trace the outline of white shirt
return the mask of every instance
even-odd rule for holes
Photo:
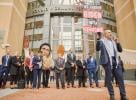
[[[72,52],[71,55],[72,60],[74,56]]]
[[[32,68],[34,66],[32,64],[34,56],[30,56],[30,66],[28,67]]]
[[[117,49],[115,41],[109,40],[105,38],[101,39],[101,40],[104,44],[108,54],[110,61],[111,67],[112,65],[112,56],[116,57],[117,64],[118,64],[118,60],[117,57],[118,59]]]
[[[40,69],[42,66],[42,61],[41,61],[39,62],[38,63]],[[41,58],[39,57],[38,57],[39,59]]]
[[[108,46],[107,45],[107,50],[108,50],[111,57],[114,56],[115,56],[114,53],[114,46],[111,40],[107,40],[106,38],[106,42]]]
[[[9,55],[6,55],[6,62],[5,66],[8,66]]]
[[[91,57],[91,62],[93,62],[93,57]]]

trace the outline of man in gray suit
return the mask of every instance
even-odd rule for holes
[[[71,83],[73,88],[75,88],[74,84],[75,72],[75,67],[76,57],[72,50],[73,49],[70,49],[68,54],[67,55],[67,61],[65,65],[66,74],[67,88],[71,87],[70,86],[70,82]]]
[[[121,100],[128,100],[128,97],[127,99],[125,88],[123,76],[120,63],[119,64],[118,56],[118,52],[122,52],[122,48],[119,42],[114,40],[113,39],[112,32],[109,30],[105,30],[104,35],[104,36],[102,39],[100,34],[97,34],[97,40],[96,49],[97,51],[101,51],[100,58],[100,64],[104,67],[105,73],[105,78],[106,86],[107,86],[110,97],[110,100],[115,100],[113,87],[112,84],[112,69],[116,70],[115,71],[115,75],[117,76],[117,80],[119,84],[120,93],[121,97]]]

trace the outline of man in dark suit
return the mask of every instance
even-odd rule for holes
[[[3,69],[2,67],[3,72],[2,75],[3,73],[3,78],[0,84],[2,85],[2,89],[3,87],[4,89],[7,82],[9,72],[10,68],[10,63],[11,59],[10,52],[8,49],[6,56],[5,54],[2,58],[2,65]]]
[[[97,70],[97,65],[96,58],[90,55],[90,52],[88,56],[89,56],[87,59],[87,66],[88,74],[89,78],[90,86],[91,87],[93,88],[93,84],[92,79],[95,81],[96,87],[99,87],[100,88],[97,76],[97,72],[96,74]],[[92,78],[92,76],[93,76],[93,77]]]
[[[33,89],[37,88],[38,90],[40,88],[41,80],[41,72],[42,62],[40,54],[40,51],[38,54],[34,55],[33,60],[32,58],[33,72]]]
[[[67,54],[67,61],[65,65],[66,74],[67,84],[68,89],[70,87],[70,83],[71,83],[73,88],[75,88],[74,84],[75,72],[75,67],[76,57],[72,50],[72,49],[69,50],[69,54]]]
[[[115,100],[113,87],[112,84],[112,69],[115,69],[115,73],[118,77],[117,78],[119,85],[120,92],[121,98],[121,100],[128,100],[128,97],[127,99],[125,88],[123,76],[120,64],[118,64],[119,60],[118,62],[118,54],[116,53],[121,52],[122,52],[122,48],[119,42],[115,42],[112,38],[113,38],[112,33],[110,30],[105,30],[104,35],[104,36],[102,39],[100,34],[97,35],[97,40],[96,49],[97,51],[101,51],[100,60],[100,64],[104,67],[106,80],[105,79],[106,83],[110,97],[110,100]]]
[[[21,66],[21,60],[18,52],[14,52],[16,53],[11,57],[11,62],[10,69],[9,74],[10,72],[10,85],[11,89],[15,88],[16,86],[15,85],[17,84],[19,77],[19,69]]]

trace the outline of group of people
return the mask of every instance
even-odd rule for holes
[[[56,84],[56,88],[58,89],[60,88],[60,84],[61,82],[61,87],[62,89],[69,88],[71,87],[76,88],[75,84],[74,83],[76,78],[78,81],[78,87],[86,87],[87,77],[87,75],[89,80],[89,84],[93,89],[93,84],[95,81],[96,87],[100,87],[98,80],[98,70],[99,68],[97,64],[96,59],[94,56],[89,53],[87,59],[83,60],[81,56],[76,57],[71,48],[68,53],[66,59],[64,57],[64,51],[65,51],[63,46],[60,46],[57,51],[57,58],[53,59],[51,56],[51,48],[50,44],[46,43],[43,43],[39,48],[38,52],[34,53],[31,51],[29,56],[23,59],[16,53],[15,55],[11,56],[9,52],[4,56],[2,58],[2,64],[0,68],[0,87],[5,87],[9,74],[10,76],[10,85],[16,84],[21,80],[25,80],[26,87],[29,87],[29,84],[33,89],[38,88],[38,89],[41,87],[46,88],[50,88],[49,84],[49,80],[50,72],[53,71],[55,72]],[[112,84],[112,73],[114,73],[117,82],[120,90],[121,100],[128,100],[127,96],[126,95],[125,87],[123,77],[122,66],[121,62],[118,58],[118,52],[122,52],[122,48],[118,40],[114,38],[113,39],[112,32],[109,30],[105,30],[104,34],[103,35],[100,33],[96,34],[97,36],[96,51],[100,52],[100,57],[99,61],[100,65],[102,65],[105,71],[105,84],[108,89],[109,94],[110,96],[110,100],[115,100],[114,96],[114,92]]]
[[[60,80],[62,88],[64,89],[65,87],[65,83],[67,83],[67,87],[68,89],[71,85],[74,89],[76,87],[74,84],[74,83],[77,78],[78,82],[78,87],[86,87],[85,82],[86,84],[87,78],[87,71],[88,69],[90,83],[90,87],[92,87],[92,80],[94,79],[97,85],[95,86],[99,87],[98,81],[98,77],[96,77],[96,71],[97,67],[96,60],[94,57],[88,56],[87,62],[86,60],[82,60],[82,57],[78,56],[76,59],[76,55],[73,53],[72,49],[70,49],[68,55],[67,53],[67,58],[66,62],[64,56],[63,58],[64,52],[64,51],[60,50],[62,48],[58,48],[58,53],[57,52],[58,55],[56,59],[53,59],[51,56],[51,48],[49,44],[47,43],[45,43],[40,46],[40,51],[36,52],[31,51],[28,57],[22,58],[16,51],[16,53],[11,55],[9,50],[8,52],[7,50],[7,54],[2,57],[2,63],[0,71],[0,87],[3,88],[5,87],[8,80],[10,80],[10,87],[13,88],[17,88],[17,86],[19,82],[24,80],[25,86],[26,88],[30,87],[31,88],[38,88],[38,90],[41,86],[42,84],[43,88],[49,88],[48,83],[49,85],[49,81],[50,73],[52,74],[55,73],[56,83],[56,88],[58,89],[60,88],[59,81]],[[55,78],[52,76],[51,74],[51,78]],[[59,53],[59,51],[60,51],[62,52]]]

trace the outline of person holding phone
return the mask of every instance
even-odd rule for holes
[[[99,34],[97,34],[97,39],[96,50],[101,52],[100,57],[100,63],[103,67],[105,71],[105,78],[106,86],[107,86],[110,97],[110,100],[115,100],[114,92],[112,84],[112,69],[115,69],[115,75],[118,76],[117,79],[119,86],[120,93],[121,97],[121,100],[128,100],[127,95],[126,97],[126,92],[124,82],[122,70],[118,60],[118,52],[122,52],[122,48],[120,43],[119,42],[119,41],[116,42],[113,38],[111,30],[105,30],[103,36]]]

